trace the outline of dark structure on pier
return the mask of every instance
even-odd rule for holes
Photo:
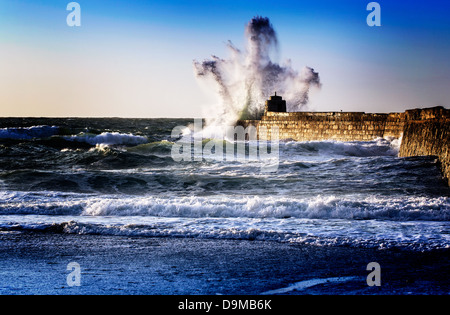
[[[277,96],[277,95],[275,91],[275,95],[270,97],[270,99],[266,101],[265,108],[265,112],[269,111],[276,112],[286,112],[286,101],[281,99],[283,98],[281,96]]]

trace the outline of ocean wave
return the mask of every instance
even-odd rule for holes
[[[134,215],[174,217],[236,217],[259,218],[290,218],[350,219],[354,220],[371,219],[398,220],[422,220],[445,221],[450,220],[450,199],[445,197],[433,198],[418,197],[404,198],[386,198],[368,197],[360,199],[356,197],[315,196],[317,197],[300,199],[265,197],[245,197],[235,200],[229,197],[199,197],[161,198],[155,197],[131,199],[104,199],[88,202],[83,211],[83,215],[121,216]]]
[[[388,156],[397,156],[399,151],[400,143],[399,139],[390,139],[378,138],[371,141],[354,141],[350,142],[334,141],[310,141],[298,142],[294,141],[280,142],[280,144],[285,149],[281,151],[283,157],[290,158],[288,157],[311,156],[321,156],[325,157],[332,156],[367,157]]]
[[[177,197],[137,196],[107,195],[100,197],[95,195],[48,192],[37,193],[17,192],[1,192],[0,214],[33,214],[46,215],[67,214],[87,216],[143,216],[193,218],[276,218],[345,219],[350,221],[359,220],[370,220],[411,221],[415,220],[430,221],[450,221],[450,198],[446,197],[383,197],[350,195],[346,196],[318,196],[307,198],[293,198],[273,196],[241,196],[238,200],[232,196],[195,196]]]
[[[47,138],[52,136],[58,134],[59,128],[60,127],[56,126],[38,125],[40,126],[22,127],[16,127],[0,128],[0,139],[28,140],[35,139],[43,138]]]
[[[392,248],[422,251],[450,248],[449,223],[433,222],[396,223],[386,221],[358,221],[350,223],[346,220],[293,219],[277,219],[265,220],[248,218],[243,220],[232,218],[173,219],[156,217],[144,219],[137,217],[128,218],[121,220],[114,218],[106,218],[102,221],[90,218],[80,218],[74,219],[49,217],[45,217],[40,220],[28,220],[23,217],[0,218],[0,231],[27,231],[61,233],[86,235],[134,236],[145,237],[173,237],[211,239],[224,239],[285,242],[318,246],[337,246],[385,249]]]
[[[171,153],[172,145],[175,143],[165,140],[160,140],[162,141],[157,141],[148,143],[140,144],[136,146],[128,147],[127,150],[129,152],[146,155],[159,154],[167,155]]]
[[[96,134],[82,133],[77,135],[73,135],[69,137],[63,137],[67,140],[69,140],[81,142],[85,142],[92,145],[137,145],[145,143],[148,141],[148,138],[144,136],[115,132],[103,132],[97,135]]]

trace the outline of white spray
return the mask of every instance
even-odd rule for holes
[[[238,49],[229,40],[227,46],[231,54],[230,59],[222,59],[213,55],[210,60],[206,60],[202,62],[194,61],[194,70],[197,78],[208,82],[212,82],[217,91],[220,101],[208,115],[207,125],[221,126],[232,125],[239,119],[259,119],[263,112],[265,100],[276,91],[287,101],[287,111],[298,111],[308,103],[310,87],[320,87],[321,85],[318,73],[309,67],[305,67],[299,72],[293,69],[289,60],[282,66],[271,60],[270,54],[278,51],[278,42],[276,34],[268,18],[255,17],[246,25],[245,32],[247,43],[245,51]]]

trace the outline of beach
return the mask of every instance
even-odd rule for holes
[[[44,232],[3,231],[0,235],[0,294],[70,295],[74,294],[127,295],[147,294],[154,295],[235,295],[286,294],[290,295],[319,294],[347,295],[398,294],[448,294],[450,290],[449,264],[449,249],[424,252],[416,252],[388,249],[384,250],[335,246],[315,246],[263,241],[194,239],[190,238],[158,238],[91,235],[78,235]],[[369,262],[378,262],[380,266],[381,286],[368,286],[366,279],[370,272],[365,269]],[[66,268],[71,261],[80,265],[80,286],[68,286],[67,276],[72,272]]]

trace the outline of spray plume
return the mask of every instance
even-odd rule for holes
[[[308,103],[310,87],[321,87],[319,74],[309,67],[305,67],[299,72],[293,69],[289,60],[282,66],[272,61],[270,55],[278,52],[278,42],[275,30],[267,17],[255,17],[246,25],[245,32],[247,43],[247,48],[243,52],[228,41],[227,46],[230,52],[230,59],[222,59],[216,56],[202,62],[194,61],[194,71],[196,76],[203,81],[212,82],[220,98],[220,103],[214,108],[213,112],[208,114],[207,125],[225,126],[234,124],[239,119],[259,119],[264,111],[265,100],[276,91],[286,99],[288,111],[299,111]]]

